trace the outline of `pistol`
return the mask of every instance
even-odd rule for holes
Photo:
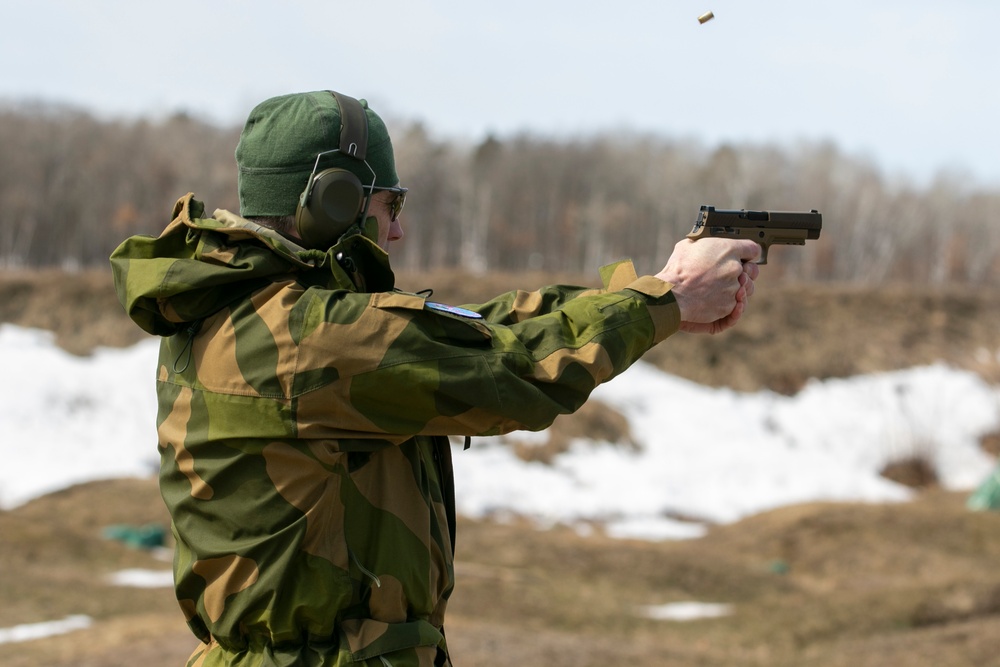
[[[718,210],[713,206],[701,206],[699,216],[687,238],[694,240],[706,237],[735,238],[746,238],[754,241],[760,245],[762,252],[757,264],[766,264],[769,246],[773,244],[792,245],[804,245],[806,240],[818,239],[822,226],[822,216],[816,209],[808,212],[792,212],[736,210]]]

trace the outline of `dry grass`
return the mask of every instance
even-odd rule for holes
[[[828,285],[797,286],[768,284],[765,272],[746,318],[737,328],[714,337],[679,334],[648,353],[645,359],[676,375],[710,386],[725,386],[745,392],[765,388],[792,394],[812,378],[842,377],[909,367],[941,361],[975,371],[991,381],[1000,382],[1000,344],[995,333],[1000,330],[1000,290],[965,286],[935,289],[904,286],[869,288]],[[69,274],[56,271],[0,272],[0,321],[54,330],[62,347],[76,354],[86,354],[96,345],[119,346],[132,344],[146,336],[126,318],[115,297],[109,271],[90,271]],[[399,276],[396,284],[405,289],[434,288],[434,300],[455,304],[483,301],[506,289],[533,289],[555,281],[596,286],[595,277],[535,274],[470,276],[453,270],[428,274]]]
[[[934,666],[1000,665],[995,642],[1000,633],[1000,514],[967,512],[961,495],[929,491],[913,502],[898,505],[814,504],[780,509],[714,529],[700,540],[662,543],[611,540],[599,534],[583,537],[565,528],[541,531],[526,525],[460,521],[456,591],[449,610],[448,632],[457,663],[467,667],[541,665],[559,667],[628,664],[666,667],[724,665],[739,667]],[[95,619],[93,627],[65,635],[7,646],[3,664],[11,667],[80,665],[165,667],[180,664],[194,646],[168,589],[121,589],[106,583],[109,573],[128,567],[163,569],[168,565],[151,555],[103,538],[102,528],[114,523],[143,523],[166,519],[153,480],[115,480],[73,487],[0,514],[0,596],[0,627],[87,613]],[[680,623],[650,620],[638,612],[642,606],[689,600],[730,603],[736,612],[729,617]]]
[[[96,346],[122,347],[136,343],[147,335],[127,318],[115,295],[110,269],[106,271],[93,270],[70,273],[53,270],[22,272],[0,272],[0,321],[54,331],[61,347],[74,354],[86,355]]]
[[[944,493],[929,483],[915,502],[892,505],[816,504],[784,508],[714,529],[700,540],[657,544],[578,535],[566,528],[540,532],[529,526],[461,521],[458,543],[458,587],[449,611],[448,631],[456,662],[463,667],[632,665],[766,667],[1000,666],[1000,514],[967,512],[962,494]],[[167,521],[152,480],[117,480],[73,487],[0,515],[0,627],[86,614],[96,619],[92,628],[49,639],[3,646],[5,667],[179,665],[195,645],[168,590],[120,588],[106,583],[109,573],[129,567],[166,568],[165,562],[102,537],[105,526]],[[984,290],[865,290],[835,286],[768,288],[765,279],[742,327],[717,337],[677,336],[648,357],[678,375],[715,386],[793,391],[810,377],[844,376],[943,360],[999,380],[996,333],[1000,328],[1000,295]],[[54,329],[62,345],[80,355],[97,345],[128,345],[143,337],[117,306],[107,273],[0,274],[0,321]],[[486,299],[502,285],[532,288],[548,282],[544,276],[471,280],[455,273],[400,279],[407,287],[435,286],[437,300],[459,303]],[[669,624],[641,617],[638,606],[689,600],[734,604],[732,617]],[[631,437],[614,416],[596,406],[573,422],[560,424],[538,457],[552,456],[572,435],[601,428],[627,446]],[[995,437],[984,446],[998,451]]]

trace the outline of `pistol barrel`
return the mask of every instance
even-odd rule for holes
[[[760,264],[766,264],[768,247],[773,244],[792,245],[804,245],[806,240],[818,239],[822,228],[822,215],[817,211],[802,212],[782,211],[721,210],[711,206],[702,206],[698,218],[687,238],[696,239],[708,236],[723,238],[746,238],[758,243],[762,250]]]

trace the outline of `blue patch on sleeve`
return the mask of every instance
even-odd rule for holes
[[[473,319],[482,319],[482,315],[473,311],[464,308],[428,301],[424,304],[429,308],[463,317]]]

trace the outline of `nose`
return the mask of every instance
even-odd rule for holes
[[[388,240],[393,241],[398,241],[402,239],[404,235],[403,229],[398,218],[390,222]]]

